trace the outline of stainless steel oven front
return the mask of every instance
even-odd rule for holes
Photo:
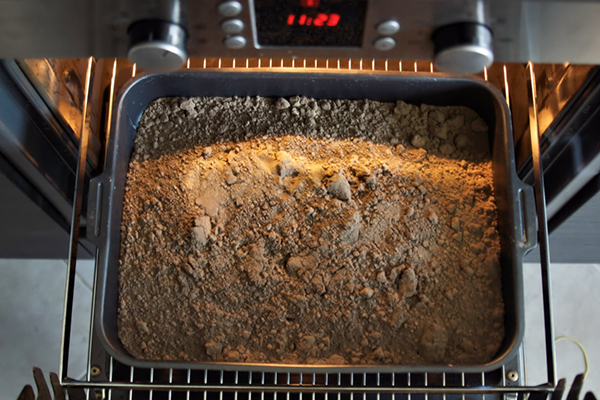
[[[366,397],[488,396],[507,398],[523,392],[543,396],[555,390],[552,319],[547,242],[548,231],[561,223],[600,187],[600,140],[594,130],[599,109],[600,53],[592,50],[600,45],[595,21],[600,14],[600,4],[592,2],[529,1],[256,0],[224,1],[88,1],[62,0],[50,4],[32,1],[0,4],[0,89],[3,93],[0,110],[0,169],[4,194],[0,200],[11,204],[1,208],[7,228],[1,230],[0,254],[24,257],[36,256],[69,257],[63,342],[59,379],[74,399],[83,387],[101,398],[137,398],[262,397],[317,397],[362,395]],[[522,351],[494,370],[478,373],[471,371],[334,372],[250,371],[222,369],[139,368],[119,361],[105,351],[93,326],[90,335],[87,379],[73,380],[69,375],[69,336],[76,258],[97,256],[95,241],[86,240],[95,228],[87,213],[89,181],[104,171],[119,91],[151,73],[168,71],[255,76],[262,74],[338,75],[360,80],[366,77],[429,76],[435,80],[439,71],[475,74],[501,92],[511,112],[516,164],[521,180],[536,187],[538,231],[541,252],[546,326],[548,384],[536,388],[525,386]]]

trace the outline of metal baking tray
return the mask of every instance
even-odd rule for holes
[[[280,71],[267,73],[255,71],[241,72],[221,69],[217,71],[189,71],[164,74],[144,74],[133,79],[122,89],[113,111],[113,121],[107,147],[106,167],[102,174],[91,180],[88,213],[88,236],[98,246],[97,287],[95,301],[94,330],[107,352],[120,362],[133,367],[239,370],[251,371],[324,373],[329,372],[454,372],[473,373],[494,370],[515,357],[521,345],[524,329],[522,266],[523,255],[536,245],[536,222],[532,188],[518,179],[515,169],[513,137],[509,110],[503,97],[492,85],[478,78],[449,76],[445,74],[345,72],[341,73]],[[481,365],[354,365],[350,366],[269,364],[255,363],[147,361],[135,359],[126,351],[117,335],[118,271],[121,221],[125,182],[137,127],[143,112],[152,101],[160,97],[223,96],[245,96],[286,97],[300,95],[319,99],[367,99],[389,102],[400,100],[414,104],[426,104],[444,106],[461,105],[475,110],[486,122],[490,130],[495,197],[497,202],[501,245],[502,286],[505,305],[505,338],[500,350],[491,362]]]

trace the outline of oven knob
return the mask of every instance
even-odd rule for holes
[[[159,72],[166,72],[176,70],[183,66],[187,59],[187,53],[185,49],[185,45],[187,40],[187,33],[184,28],[177,24],[170,22],[159,20],[142,20],[134,23],[129,27],[130,45],[128,53],[128,57],[131,62],[137,64],[138,68],[145,70]]]
[[[443,26],[434,31],[432,38],[434,46],[434,63],[437,69],[447,72],[456,73],[477,73],[490,66],[494,61],[492,46],[492,32],[487,26],[477,23],[457,23]]]

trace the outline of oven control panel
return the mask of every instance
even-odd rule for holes
[[[559,0],[226,0],[57,0],[50,2],[39,0],[0,3],[0,58],[33,58],[128,57],[142,65],[158,66],[150,69],[171,69],[187,57],[294,58],[433,60],[439,68],[449,71],[475,72],[495,60],[505,62],[523,62],[600,64],[600,2]]]
[[[178,60],[183,64],[182,53],[197,56],[259,57],[283,57],[314,58],[325,57],[352,58],[433,59],[439,68],[445,71],[475,73],[494,62],[493,28],[508,21],[497,13],[492,19],[492,8],[482,0],[405,1],[391,0],[222,0],[213,3],[201,2],[171,2],[172,9],[162,7],[163,16],[156,15],[153,22],[133,21],[127,29],[131,37],[128,52],[131,61],[155,70],[169,69]],[[186,31],[185,41],[176,43],[180,36],[169,36],[164,23],[172,23],[171,31],[178,25]],[[147,31],[140,33],[140,27],[145,27]],[[140,42],[139,38],[145,36],[147,40]]]

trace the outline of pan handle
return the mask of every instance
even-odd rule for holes
[[[520,227],[521,233],[516,237],[520,237],[519,244],[523,251],[523,255],[532,249],[538,244],[537,235],[537,221],[535,203],[534,191],[532,187],[524,183],[519,180],[518,189],[519,216],[520,216],[519,220],[516,226]]]
[[[108,188],[106,177],[102,174],[96,177],[95,177],[90,180],[89,188],[87,214],[88,227],[87,228],[87,238],[98,247],[106,233],[103,227],[103,219],[106,211],[105,207],[106,203],[105,199],[108,192]]]

